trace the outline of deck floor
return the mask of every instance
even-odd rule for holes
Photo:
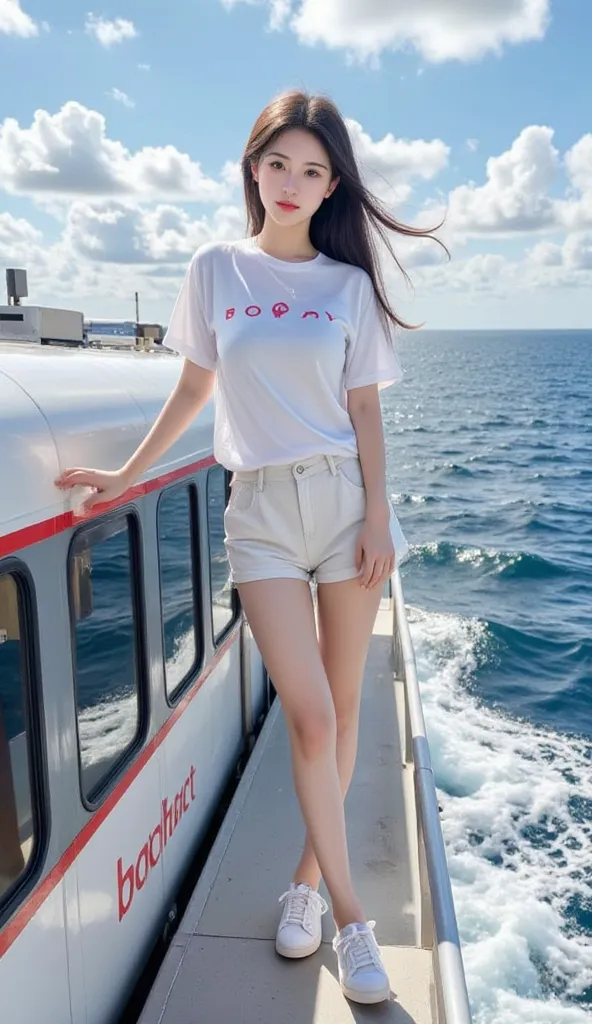
[[[412,767],[402,768],[397,692],[400,683],[393,680],[391,644],[391,613],[380,610],[371,644],[363,691],[358,760],[345,807],[353,878],[367,916],[377,920],[375,933],[382,950],[392,989],[390,1002],[367,1008],[347,1001],[341,993],[331,941],[336,930],[330,912],[323,917],[323,944],[315,956],[292,962],[276,955],[273,943],[281,909],[276,900],[287,889],[302,847],[304,827],[293,787],[287,731],[278,699],[269,715],[212,851],[140,1018],[140,1024],[338,1024],[348,1021],[378,1021],[393,1024],[434,1024],[431,951],[417,947],[419,898]]]

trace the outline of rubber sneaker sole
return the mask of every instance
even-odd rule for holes
[[[390,987],[390,983],[377,992],[367,993],[349,989],[342,985],[342,990],[344,994],[349,1000],[362,1004],[373,1004],[388,1000],[391,992]]]
[[[308,945],[296,948],[283,946],[280,940],[276,939],[275,947],[278,954],[286,958],[295,959],[304,958],[311,955],[317,951],[321,945],[322,937],[311,941]]]

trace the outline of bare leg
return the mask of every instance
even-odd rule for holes
[[[332,902],[333,915],[339,930],[354,921],[364,922],[366,918],[354,891],[349,866],[342,794],[336,759],[336,719],[335,710],[317,639],[312,599],[309,584],[299,580],[276,579],[239,584],[239,594],[255,639],[282,703],[290,738],[295,789]]]
[[[332,695],[336,714],[337,735],[336,744],[337,766],[344,800],[352,778],[357,754],[360,701],[365,661],[376,615],[382,594],[381,585],[369,591],[362,589],[356,579],[338,583],[321,584],[318,588],[319,634],[321,654]],[[321,877],[321,872],[308,828],[303,852],[293,877],[294,882],[305,882],[317,890]]]

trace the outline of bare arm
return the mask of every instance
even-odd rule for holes
[[[146,437],[121,470],[128,486],[140,477],[163,453],[167,451],[184,432],[209,399],[212,393],[215,375],[215,371],[204,369],[185,359],[180,379]]]
[[[55,482],[57,487],[64,490],[77,486],[91,487],[94,491],[81,505],[81,512],[88,512],[96,505],[113,501],[126,491],[183,433],[211,396],[216,372],[202,368],[186,359],[178,382],[148,434],[124,466],[112,471],[107,471],[78,467],[65,470]]]
[[[385,451],[382,417],[378,389],[376,384],[353,389],[348,392],[348,409],[356,434],[367,499],[367,518],[378,523],[388,523],[390,511],[386,496]]]
[[[364,525],[358,536],[356,554],[356,564],[359,571],[360,584],[370,590],[386,580],[394,568],[394,549],[389,529],[390,509],[386,493],[385,448],[381,411],[377,384],[348,390],[348,409],[356,434],[366,494],[366,515]]]

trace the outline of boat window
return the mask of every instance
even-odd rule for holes
[[[158,506],[158,534],[161,601],[166,692],[169,700],[173,701],[194,677],[201,664],[203,651],[199,591],[196,490],[193,485],[182,484],[163,491]]]
[[[231,587],[229,565],[224,543],[224,514],[229,494],[229,474],[222,466],[217,465],[209,469],[207,480],[207,497],[212,613],[213,637],[216,644],[221,640],[238,614],[238,601],[235,589]]]
[[[32,864],[39,837],[33,793],[32,747],[36,746],[32,740],[32,727],[28,705],[31,694],[30,661],[27,650],[27,630],[24,618],[24,583],[11,573],[0,573],[0,905],[6,900]]]
[[[93,805],[139,744],[146,711],[143,683],[144,676],[140,596],[141,591],[137,523],[133,515],[121,516],[83,529],[75,537],[69,557],[69,594],[74,635],[73,640],[74,670],[82,798]]]

